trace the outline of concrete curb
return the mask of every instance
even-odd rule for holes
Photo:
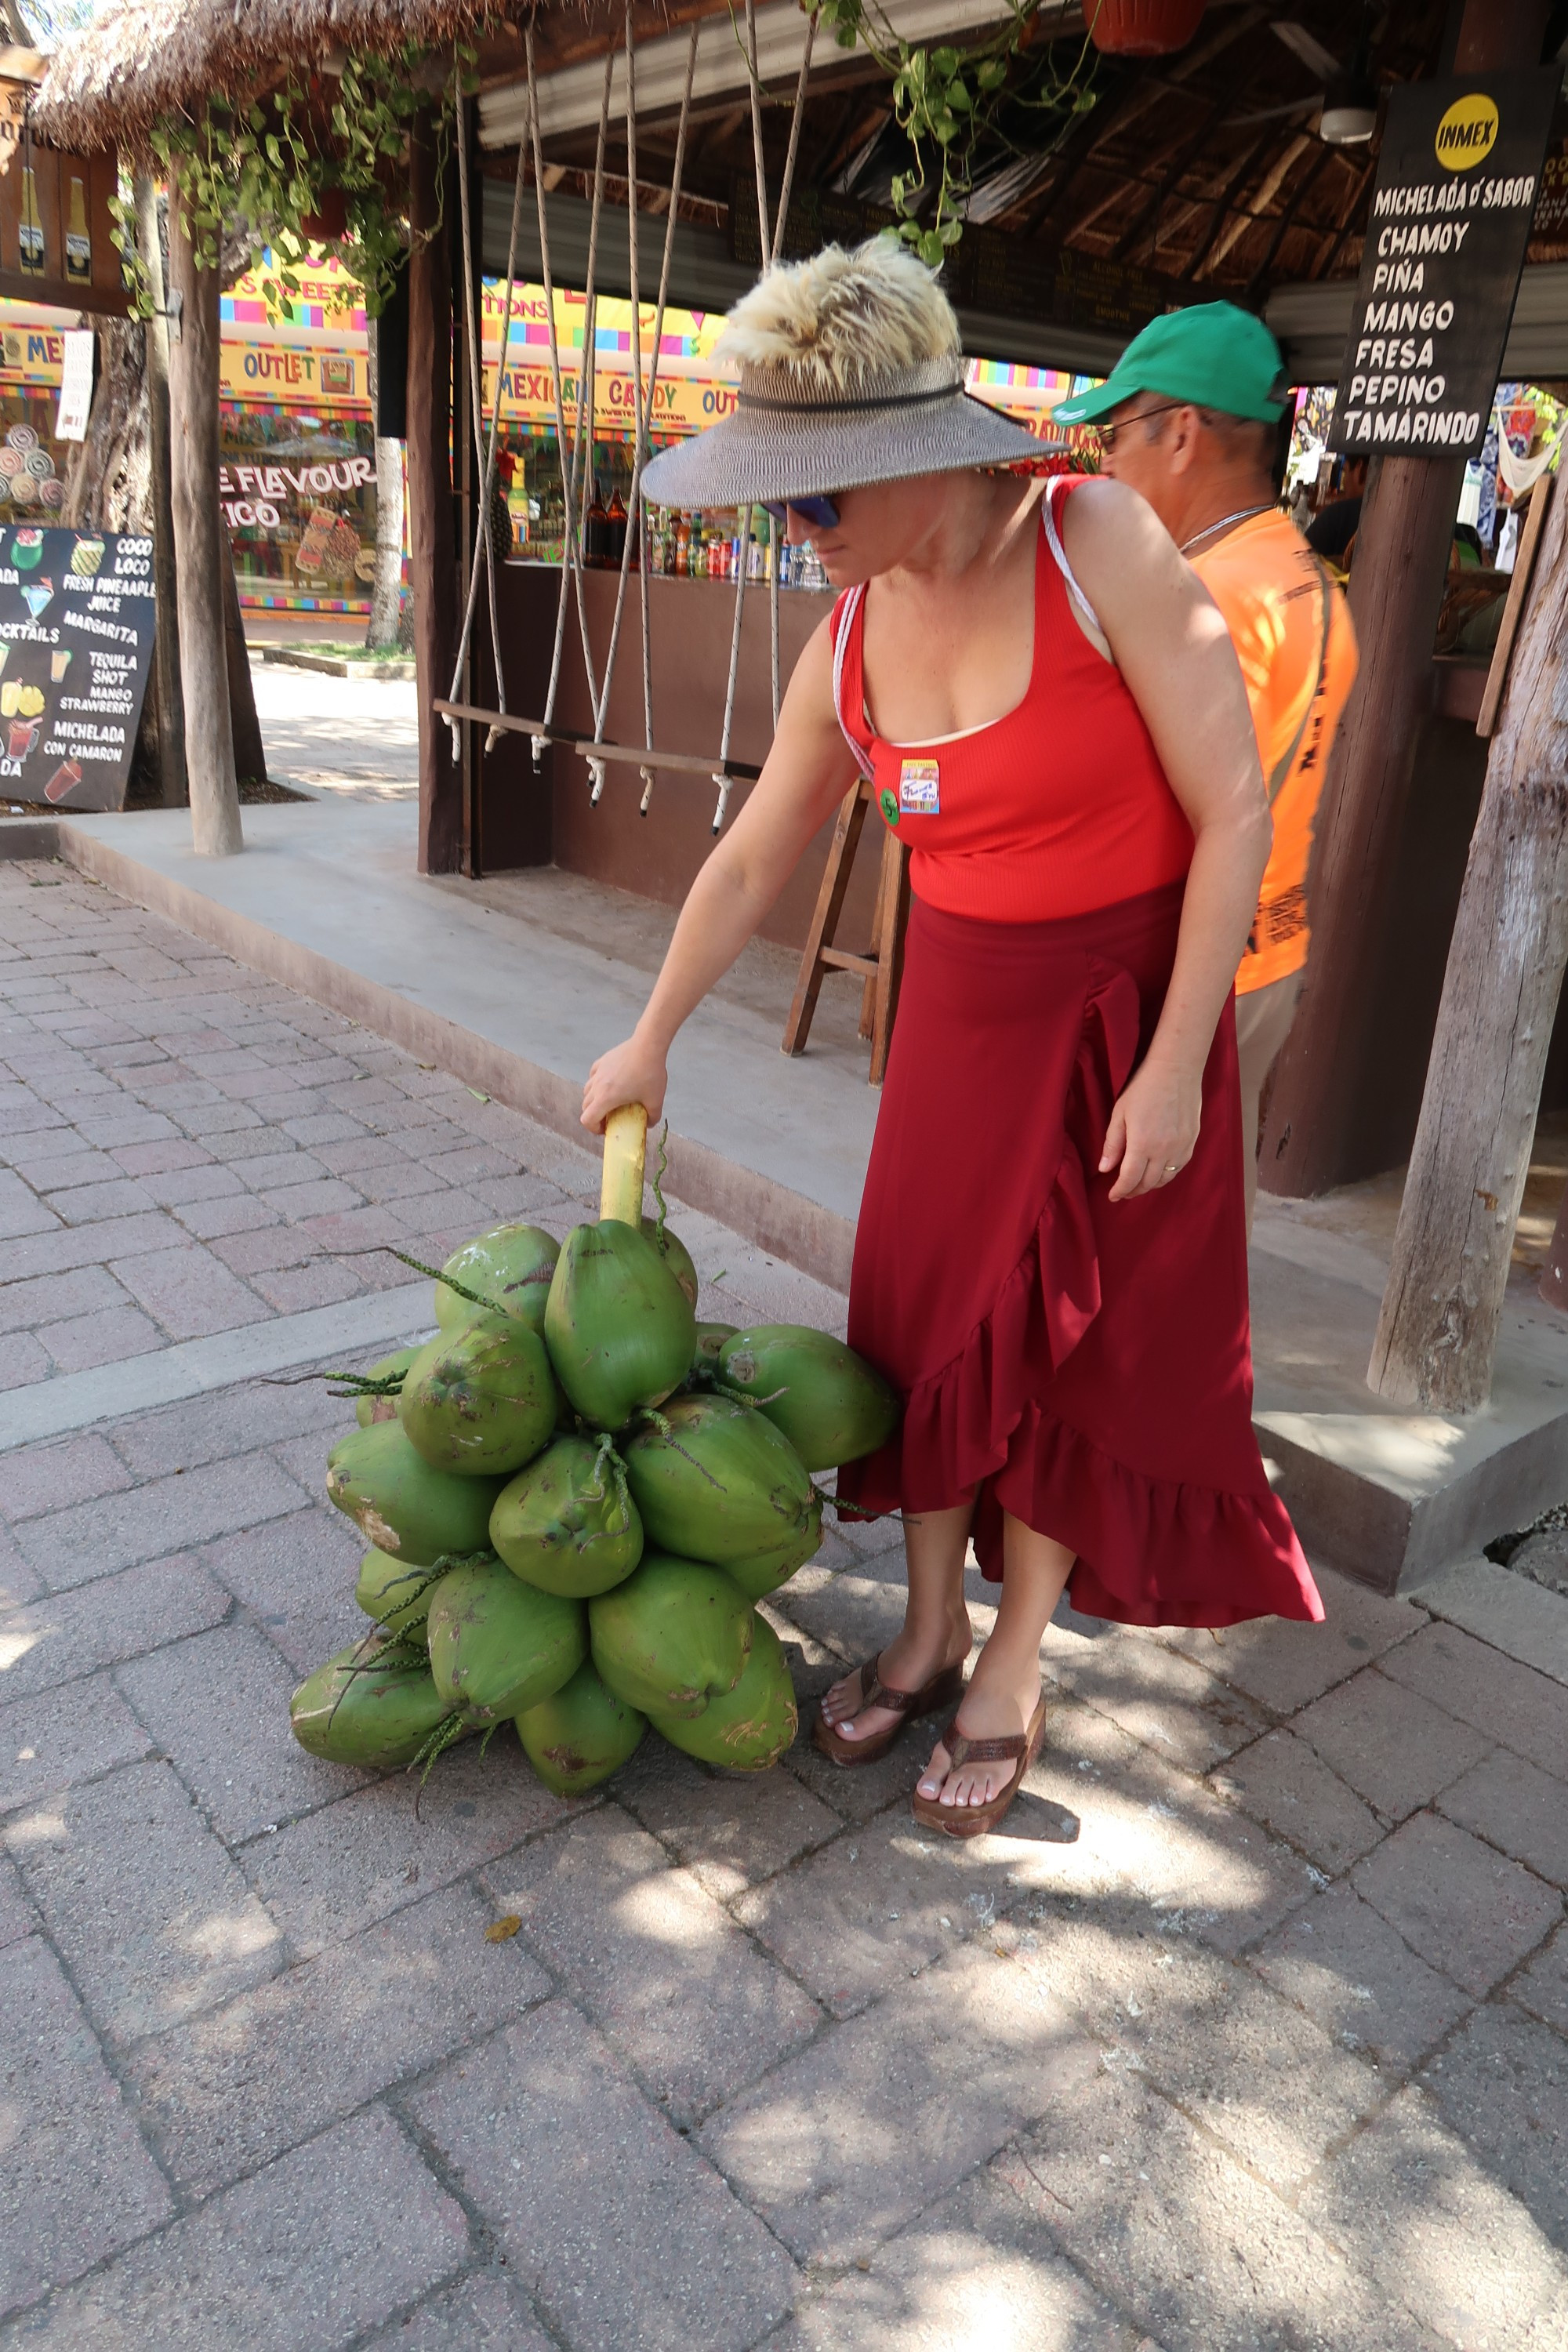
[[[416,664],[411,660],[393,659],[380,662],[353,661],[343,657],[284,648],[263,647],[257,649],[263,662],[341,677],[364,677],[382,681],[410,682],[416,677]]]
[[[588,1141],[578,1121],[581,1091],[572,1081],[397,993],[141,864],[123,850],[75,828],[67,820],[29,829],[55,835],[48,846],[5,850],[8,856],[62,856],[76,868],[267,976],[339,1013],[582,1147]],[[672,1131],[668,1139],[668,1188],[676,1198],[745,1235],[763,1249],[839,1291],[847,1291],[855,1231],[853,1223],[795,1191]]]
[[[0,818],[0,861],[12,862],[51,859],[59,854],[59,825],[54,817],[7,817]]]

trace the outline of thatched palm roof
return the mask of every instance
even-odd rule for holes
[[[477,36],[506,16],[505,0],[108,0],[88,28],[61,41],[34,97],[33,121],[41,135],[54,143],[81,152],[118,144],[136,152],[158,117],[188,110],[205,97],[249,98],[289,70],[307,68],[334,53],[390,54],[412,42],[437,48]]]

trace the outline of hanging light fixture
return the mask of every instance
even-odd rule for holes
[[[1372,30],[1370,7],[1363,7],[1361,34],[1345,71],[1331,79],[1325,90],[1320,134],[1326,145],[1341,148],[1366,143],[1373,136],[1377,124],[1378,93],[1372,68]]]
[[[1377,125],[1377,91],[1368,71],[1357,71],[1361,52],[1346,77],[1326,89],[1319,135],[1331,147],[1347,147],[1370,142]]]
[[[1363,6],[1361,34],[1348,66],[1342,68],[1334,56],[1306,26],[1292,19],[1275,20],[1271,27],[1278,38],[1314,73],[1323,77],[1322,109],[1318,132],[1327,145],[1343,148],[1367,142],[1376,132],[1378,93],[1372,69],[1372,11]]]

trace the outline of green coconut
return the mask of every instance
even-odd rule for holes
[[[355,1402],[355,1418],[359,1426],[363,1427],[396,1419],[396,1393],[380,1395],[361,1395]],[[410,1347],[388,1356],[371,1367],[369,1378],[388,1379],[405,1374],[419,1351],[417,1348]]]
[[[437,1690],[427,1663],[416,1647],[380,1631],[333,1656],[297,1687],[289,1705],[293,1737],[310,1753],[331,1762],[377,1770],[390,1770],[410,1764],[451,1710]]]
[[[694,1367],[717,1371],[722,1347],[729,1339],[736,1335],[739,1327],[721,1322],[700,1322],[696,1326],[696,1340],[693,1361]]]
[[[634,1754],[647,1728],[647,1716],[622,1702],[606,1685],[591,1663],[585,1663],[559,1691],[517,1717],[518,1736],[539,1777],[553,1792],[563,1797],[581,1794],[606,1779]]]
[[[501,1308],[526,1323],[536,1333],[542,1332],[545,1300],[561,1246],[553,1236],[538,1226],[523,1223],[500,1224],[465,1243],[446,1261],[442,1270],[487,1300],[492,1308]],[[480,1309],[444,1282],[437,1282],[435,1294],[436,1318],[443,1329],[456,1329]]]
[[[607,1220],[574,1228],[568,1235],[552,1278],[545,1314],[544,1335],[556,1376],[575,1410],[594,1427],[612,1431],[621,1429],[638,1408],[658,1404],[683,1381],[691,1366],[696,1326],[691,1303],[650,1238],[629,1224]]]
[[[644,1547],[640,1517],[614,1461],[605,1457],[602,1444],[572,1434],[559,1437],[503,1489],[491,1513],[490,1544],[514,1574],[544,1592],[584,1599],[614,1588],[636,1569]]]
[[[742,1771],[759,1771],[772,1767],[791,1745],[797,1730],[797,1708],[790,1675],[777,1635],[764,1619],[753,1617],[750,1654],[739,1681],[731,1691],[713,1696],[700,1714],[690,1719],[673,1714],[654,1715],[655,1727],[675,1746],[704,1762]]]
[[[820,1549],[823,1499],[814,1494],[805,1526],[795,1536],[772,1549],[724,1563],[725,1571],[752,1602],[759,1601],[788,1580]]]
[[[720,1396],[694,1393],[671,1400],[659,1416],[663,1429],[650,1422],[638,1430],[623,1450],[627,1477],[650,1544],[685,1558],[721,1564],[777,1553],[805,1538],[816,1498],[808,1475],[786,1440],[762,1412]]]
[[[661,1236],[657,1219],[644,1215],[641,1221],[641,1229],[655,1244],[694,1309],[698,1299],[700,1281],[694,1263],[685,1245],[667,1223]]]
[[[587,1655],[587,1631],[582,1604],[526,1586],[492,1555],[455,1567],[439,1583],[431,1599],[426,1630],[432,1675],[444,1700],[470,1724],[483,1724],[520,1713],[551,1696],[574,1675]]]
[[[720,1373],[726,1383],[754,1398],[759,1408],[788,1440],[808,1472],[826,1469],[868,1454],[886,1443],[898,1425],[900,1408],[896,1392],[879,1372],[843,1342],[811,1327],[780,1324],[756,1327],[738,1333],[721,1351]]]
[[[751,1641],[754,1612],[732,1581],[717,1568],[651,1551],[626,1582],[588,1602],[593,1659],[599,1675],[619,1698],[644,1713],[686,1717],[698,1716],[715,1696],[732,1689],[742,1673]]]
[[[355,1596],[359,1608],[395,1634],[407,1633],[422,1641],[430,1601],[437,1580],[429,1567],[410,1565],[376,1548],[365,1553],[357,1578]]]
[[[526,1323],[509,1315],[479,1313],[456,1329],[440,1332],[421,1349],[408,1370],[397,1402],[398,1418],[411,1444],[432,1466],[467,1476],[510,1475],[545,1447],[555,1427],[560,1401],[543,1342]]]
[[[504,1479],[456,1475],[432,1467],[412,1445],[399,1422],[351,1431],[332,1448],[328,1459],[328,1497],[359,1527],[370,1543],[408,1565],[427,1565],[447,1555],[461,1556],[489,1549],[489,1517]]]

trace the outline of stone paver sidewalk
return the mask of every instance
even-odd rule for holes
[[[153,1349],[410,1280],[395,1260],[335,1253],[384,1238],[424,1256],[505,1213],[566,1229],[597,1190],[593,1160],[57,866],[0,866],[0,1363],[13,1387],[122,1359],[121,1415],[0,1459],[0,2346],[545,2352],[1558,2352],[1568,2340],[1568,1690],[1417,1607],[1325,1575],[1329,1625],[1151,1636],[1062,1615],[1043,1653],[1055,1702],[1049,1746],[1001,1835],[961,1845],[917,1831],[906,1800],[925,1751],[912,1736],[876,1768],[837,1773],[801,1742],[756,1782],[707,1772],[650,1738],[606,1792],[574,1807],[545,1795],[510,1739],[447,1757],[425,1792],[316,1764],[288,1736],[292,1683],[354,1633],[355,1533],[321,1498],[322,1460],[349,1410],[313,1386],[241,1385],[139,1412],[136,1360]],[[773,1608],[804,1703],[899,1622],[900,1554],[890,1528],[833,1535]],[[678,1214],[720,1316],[839,1321],[843,1303],[700,1218]]]

